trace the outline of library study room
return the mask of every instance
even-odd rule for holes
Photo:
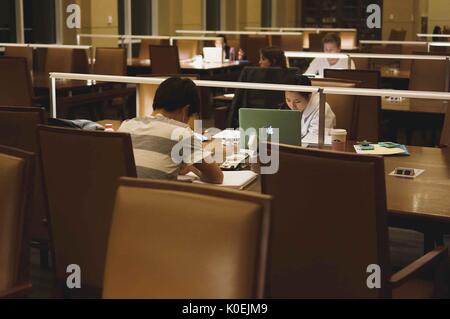
[[[118,302],[140,299],[162,311],[161,318],[274,318],[282,307],[296,306],[308,300],[427,299],[450,300],[450,0],[0,0],[0,304],[43,300]]]

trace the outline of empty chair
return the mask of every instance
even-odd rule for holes
[[[357,136],[359,102],[357,97],[350,95],[336,95],[330,94],[326,95],[326,99],[330,106],[336,116],[336,128],[341,129],[347,129],[349,140],[355,141]],[[361,83],[360,82],[340,79],[331,79],[326,78],[322,79],[311,79],[312,86],[329,87],[354,88]]]
[[[0,60],[0,68],[1,72],[0,81],[0,105],[9,106],[33,106],[33,91],[31,77],[26,58],[1,57]]]
[[[169,45],[169,40],[155,39],[142,39],[140,44],[139,57],[140,60],[146,60],[151,59],[149,47],[151,46],[149,45]]]
[[[370,68],[370,62],[368,58],[354,58],[353,60],[355,63],[356,70],[369,70]]]
[[[0,298],[8,298],[23,297],[29,291],[31,287],[29,275],[29,262],[28,231],[29,211],[31,207],[31,201],[33,189],[33,180],[34,158],[33,154],[21,150],[0,146]]]
[[[7,57],[21,57],[26,59],[27,60],[27,64],[30,71],[31,73],[33,70],[33,49],[29,47],[11,47],[9,46],[5,48],[5,51],[4,56]]]
[[[263,298],[270,205],[270,197],[262,195],[180,183],[148,180],[121,179],[117,194],[108,248],[103,296],[107,298],[163,298],[186,299],[214,299],[218,298],[235,299]]]
[[[89,50],[85,49],[75,49],[73,50],[72,63],[71,72],[85,74],[90,73],[89,59],[88,54]],[[110,66],[113,67],[115,66]]]
[[[379,141],[381,117],[381,97],[368,97],[362,96],[358,98],[359,103],[358,112],[357,140],[360,141],[366,140],[375,142]],[[380,71],[368,70],[344,70],[326,69],[324,72],[326,78],[346,79],[354,81],[358,81],[361,83],[357,87],[366,88],[370,88],[377,89],[381,88],[381,78]]]
[[[46,53],[44,73],[47,75],[48,73],[55,72],[69,73],[72,72],[73,60],[73,49],[59,48],[48,48]]]
[[[320,33],[310,33],[309,36],[309,51],[312,52],[322,52],[323,50],[323,39],[326,35],[328,33],[322,32]]]
[[[263,192],[273,197],[267,283],[268,289],[267,298],[373,298],[406,297],[429,298],[436,296],[433,284],[416,278],[427,267],[444,267],[448,256],[446,248],[439,248],[398,273],[391,276],[389,254],[384,161],[382,157],[314,150],[297,147],[280,146],[278,151],[272,148],[272,157],[279,157],[279,170],[277,174],[262,175]],[[367,283],[370,275],[367,271],[372,264],[380,266],[380,289],[370,289]],[[441,268],[447,273],[449,268]]]
[[[81,285],[83,293],[99,297],[103,283],[103,273],[115,191],[118,178],[122,176],[136,177],[136,169],[133,156],[131,139],[128,134],[98,132],[40,126],[38,131],[44,179],[48,196],[50,229],[52,235],[55,265],[57,281],[61,289],[65,288],[68,265],[76,264],[80,266],[82,271]]]
[[[258,64],[260,57],[260,51],[261,49],[269,46],[269,37],[265,35],[261,36],[252,36],[245,35],[241,36],[241,44],[246,54],[248,59],[252,65],[258,65]]]
[[[199,54],[199,49],[200,51],[199,45],[199,41],[187,40],[176,40],[176,46],[178,47],[179,57],[180,60],[188,60]]]
[[[44,109],[33,107],[6,107],[0,106],[0,145],[8,146],[24,150],[36,154],[34,184],[34,189],[32,201],[30,238],[39,245],[41,252],[41,264],[45,266],[48,261],[48,252],[49,232],[45,220],[47,217],[47,210],[41,169],[39,159],[37,136],[37,126],[45,123],[45,113]]]
[[[411,64],[411,74],[409,84],[409,90],[422,91],[431,91],[448,92],[449,88],[445,86],[448,85],[447,78],[448,74],[446,74],[448,61],[444,60],[441,61],[437,60],[413,60]],[[426,112],[426,108],[437,108],[445,113],[447,104],[443,101],[437,100],[411,99],[410,102],[411,107],[423,108]]]
[[[96,74],[122,76],[126,75],[127,61],[126,49],[122,48],[96,48],[95,53],[95,61],[93,71],[94,74]]]
[[[302,51],[303,47],[303,36],[301,35],[272,35],[271,38],[271,46],[276,46],[280,48],[285,51]]]
[[[163,45],[158,46],[150,45],[150,54],[152,58],[151,62],[151,66],[152,74],[181,74],[179,52],[177,46],[173,46]]]
[[[447,104],[447,109],[446,111],[444,123],[441,135],[440,144],[441,146],[446,147],[450,147],[450,108]]]

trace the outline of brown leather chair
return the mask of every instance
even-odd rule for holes
[[[310,33],[309,36],[309,51],[312,52],[323,52],[323,39],[326,35],[328,33],[322,32],[318,33]]]
[[[181,74],[180,61],[179,52],[177,46],[160,45],[158,46],[150,45],[150,54],[152,58],[151,62],[151,66],[152,74]]]
[[[280,48],[285,51],[302,51],[303,49],[303,36],[301,35],[272,35],[271,38],[270,45],[272,46],[276,46]]]
[[[0,106],[0,145],[8,146],[24,150],[36,154],[34,185],[32,204],[30,237],[40,250],[41,254],[41,266],[45,267],[48,263],[48,245],[50,240],[48,227],[46,223],[47,215],[46,196],[44,190],[42,173],[40,165],[37,136],[37,126],[45,123],[45,113],[44,109],[33,107],[6,107]]]
[[[359,141],[367,140],[373,142],[379,141],[381,121],[381,98],[377,97],[369,97],[361,96],[359,99],[358,116],[357,139]],[[365,88],[372,88],[377,89],[381,88],[381,78],[380,71],[370,70],[343,70],[327,69],[323,72],[326,78],[332,78],[352,80],[361,82],[358,87]]]
[[[127,71],[127,56],[126,49],[122,48],[96,48],[95,53],[95,61],[93,69],[93,73],[96,74],[109,75],[122,76],[126,75]]]
[[[270,196],[176,182],[128,179],[121,179],[117,194],[108,248],[103,298],[137,298],[214,299],[218,298],[235,299],[263,298],[270,206]]]
[[[445,116],[444,124],[442,130],[440,142],[440,145],[444,147],[450,147],[450,107],[447,103],[447,110]]]
[[[29,236],[29,212],[31,207],[31,203],[33,188],[34,158],[33,154],[21,150],[0,146],[0,257],[0,298],[13,298],[24,297],[31,290],[31,285],[29,275],[29,250],[28,246]]]
[[[413,60],[411,64],[411,74],[409,84],[409,90],[422,91],[429,91],[448,92],[450,88],[446,87],[447,70],[447,61],[443,60],[442,61],[426,60]],[[446,105],[444,101],[435,100],[411,99],[409,104],[414,107],[431,107],[440,108],[444,110]]]
[[[327,95],[326,99],[330,106],[336,116],[336,128],[347,130],[349,140],[354,141],[357,139],[357,133],[359,109],[359,97],[348,95]],[[357,87],[361,82],[339,79],[322,78],[324,79],[312,79],[312,86],[330,87],[353,88]]]
[[[44,73],[47,74],[53,72],[59,72],[68,73],[72,72],[73,66],[73,58],[74,56],[73,49],[59,48],[48,48],[46,53],[45,62],[45,66]]]
[[[260,50],[264,48],[269,46],[269,37],[265,35],[262,36],[244,35],[241,38],[241,44],[247,57],[251,64],[257,66],[259,62],[260,58]]]
[[[124,176],[136,177],[136,171],[130,135],[126,134],[88,131],[43,126],[39,126],[38,131],[44,179],[48,197],[49,209],[49,221],[53,244],[55,269],[59,288],[64,289],[67,275],[66,270],[68,265],[75,264],[80,266],[82,270],[82,293],[95,296],[100,296],[100,291],[103,285],[103,276],[108,238],[114,202],[114,196],[118,178]]]
[[[27,60],[23,58],[2,57],[0,60],[0,68],[1,72],[0,81],[0,105],[9,106],[33,106],[33,91],[30,71],[27,64]]]
[[[389,254],[384,161],[381,157],[280,146],[278,151],[272,148],[272,157],[279,156],[279,170],[277,174],[261,176],[263,193],[273,196],[273,201],[267,284],[269,288],[266,297],[275,298],[352,298],[433,297],[433,284],[415,278],[423,270],[436,264],[443,265],[448,259],[447,248],[439,248],[391,277]],[[370,273],[366,272],[369,265],[381,266],[380,289],[369,289],[367,285]]]
[[[170,45],[169,40],[149,39],[142,39],[140,44],[139,57],[140,60],[146,60],[151,59],[151,57],[149,49],[150,45]]]
[[[74,73],[88,74],[92,72],[90,72],[89,57],[88,57],[90,50],[82,49],[74,49],[73,51],[71,72]]]
[[[27,64],[30,71],[31,73],[33,70],[33,49],[29,47],[6,47],[5,50],[4,56],[7,57],[21,57],[26,59],[27,60]]]

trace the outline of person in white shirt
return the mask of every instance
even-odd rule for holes
[[[298,92],[291,92],[287,91],[285,94],[285,105],[281,108],[299,111],[303,112],[301,127],[302,135],[302,140],[307,140],[309,141],[318,140],[319,132],[319,113],[320,97],[318,93]],[[328,130],[334,129],[336,125],[336,117],[329,104],[326,102],[325,121],[325,129]],[[292,84],[303,86],[311,86],[311,82],[309,78],[305,76],[296,76],[295,79],[291,80]]]
[[[309,67],[305,73],[305,75],[314,75],[323,78],[325,69],[348,69],[349,67],[347,58],[339,59],[315,58],[311,63]],[[323,39],[324,53],[341,53],[341,40],[340,36],[336,33],[328,33]],[[355,64],[353,60],[351,60],[351,69],[356,69]]]

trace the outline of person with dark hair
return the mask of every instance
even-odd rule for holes
[[[259,66],[264,68],[275,67],[287,68],[286,56],[285,55],[284,51],[277,47],[267,47],[262,49],[261,48],[260,55]]]
[[[222,38],[222,41],[218,40],[216,41],[215,46],[218,47],[222,47],[224,52],[225,58],[227,60],[231,59],[230,58],[230,49],[231,49],[227,42],[227,39],[225,35],[221,34],[216,36]]]
[[[285,103],[282,107],[282,109],[289,109],[303,112],[301,127],[302,133],[302,139],[313,140],[318,139],[319,129],[319,93],[299,92],[291,92],[287,91],[285,94]],[[334,128],[336,124],[336,117],[328,103],[326,103],[325,122],[325,128],[329,130]],[[288,84],[303,86],[311,86],[311,81],[307,76],[300,75],[290,79]]]
[[[196,85],[192,80],[173,77],[166,80],[160,85],[155,95],[153,106],[154,111],[151,117],[137,118],[124,122],[118,131],[131,134],[138,177],[146,178],[176,180],[179,174],[185,174],[191,171],[200,177],[202,181],[210,183],[219,184],[223,182],[223,174],[218,165],[212,161],[209,154],[203,151],[201,144],[187,124],[191,116],[198,113],[200,101]]]
[[[349,69],[347,57],[343,59],[335,58],[315,58],[310,65],[305,74],[312,75],[320,77],[324,77],[324,69]],[[324,53],[332,54],[341,52],[341,40],[340,36],[336,33],[328,33],[323,39]],[[355,64],[353,60],[351,60],[351,69],[356,69]]]

